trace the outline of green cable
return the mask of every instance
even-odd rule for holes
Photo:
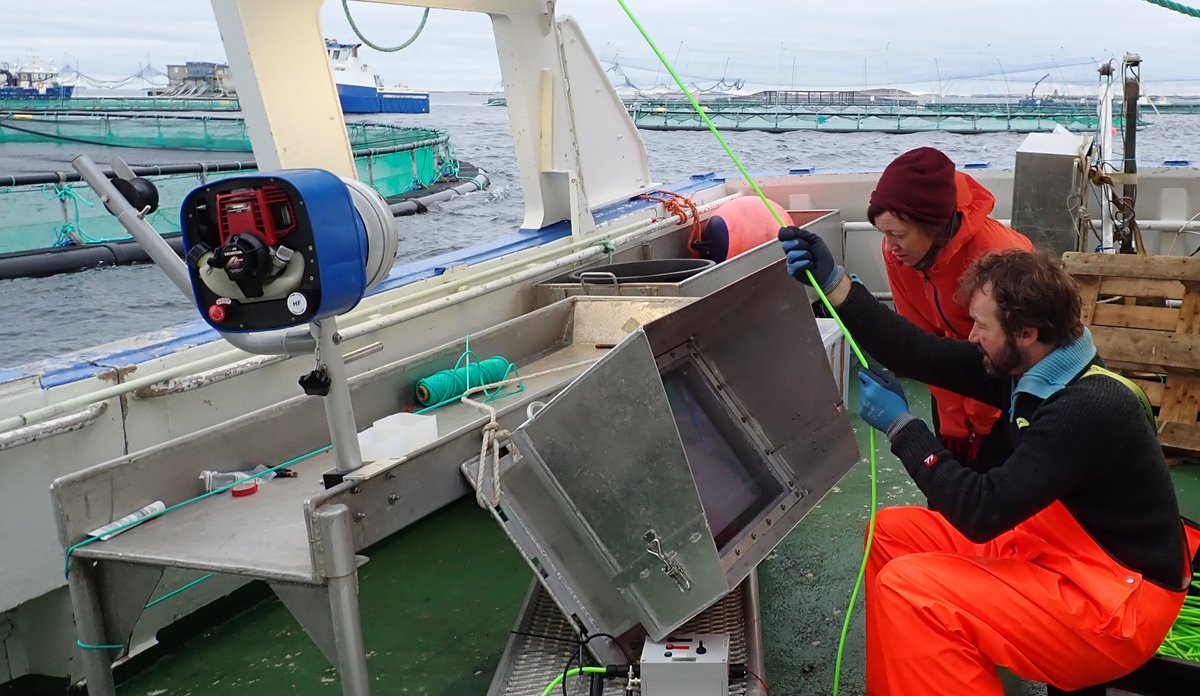
[[[602,667],[583,667],[581,668],[573,668],[562,674],[557,675],[553,681],[541,692],[541,696],[549,696],[556,686],[557,686],[567,677],[574,676],[585,673],[602,674],[607,673],[607,669]]]
[[[660,50],[634,15],[624,0],[616,0],[658,58],[729,157],[781,227],[787,226],[768,200],[765,195],[727,143]],[[833,694],[837,695],[840,684],[840,674],[845,642],[847,636],[852,614],[865,573],[866,564],[872,546],[877,504],[876,457],[876,439],[873,427],[869,431],[871,496],[868,530],[863,556],[853,589],[840,636],[835,666]],[[869,367],[869,363],[810,270],[806,271],[810,284],[816,291],[827,310],[834,319],[863,368]]]

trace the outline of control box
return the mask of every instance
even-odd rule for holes
[[[661,641],[647,641],[643,647],[640,665],[641,690],[642,696],[727,696],[729,676],[729,637],[725,634],[675,634]]]

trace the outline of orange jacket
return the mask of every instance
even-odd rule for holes
[[[933,265],[927,271],[919,271],[903,265],[884,250],[883,256],[894,301],[897,312],[928,333],[962,339],[967,337],[973,325],[966,307],[956,303],[954,298],[962,275],[971,262],[988,251],[1011,248],[1032,249],[1030,239],[989,217],[995,206],[995,197],[968,174],[956,170],[957,210],[962,213],[961,225],[948,244],[937,252]],[[972,432],[982,436],[988,434],[1001,412],[990,406],[932,386],[931,391],[937,402],[940,434],[950,437],[966,438]]]

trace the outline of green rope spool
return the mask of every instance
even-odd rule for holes
[[[415,389],[417,401],[423,406],[430,407],[456,400],[472,388],[505,380],[515,369],[515,365],[502,356],[494,356],[483,360],[435,373],[418,381]]]

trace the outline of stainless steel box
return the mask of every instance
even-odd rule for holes
[[[660,639],[735,588],[857,460],[858,452],[841,397],[828,367],[825,350],[803,288],[774,265],[637,329],[513,432],[511,453],[502,464],[500,504],[491,509],[566,615],[581,631],[619,636],[640,626],[653,639]]]
[[[1080,248],[1081,242],[1078,227],[1078,210],[1081,203],[1086,206],[1088,202],[1080,200],[1083,172],[1081,165],[1089,147],[1090,140],[1088,136],[1060,133],[1040,134],[1035,133],[1027,136],[1017,151],[1014,173],[1013,205],[1011,227],[1029,238],[1036,247],[1052,251],[1057,255],[1070,251],[1091,251]]]

